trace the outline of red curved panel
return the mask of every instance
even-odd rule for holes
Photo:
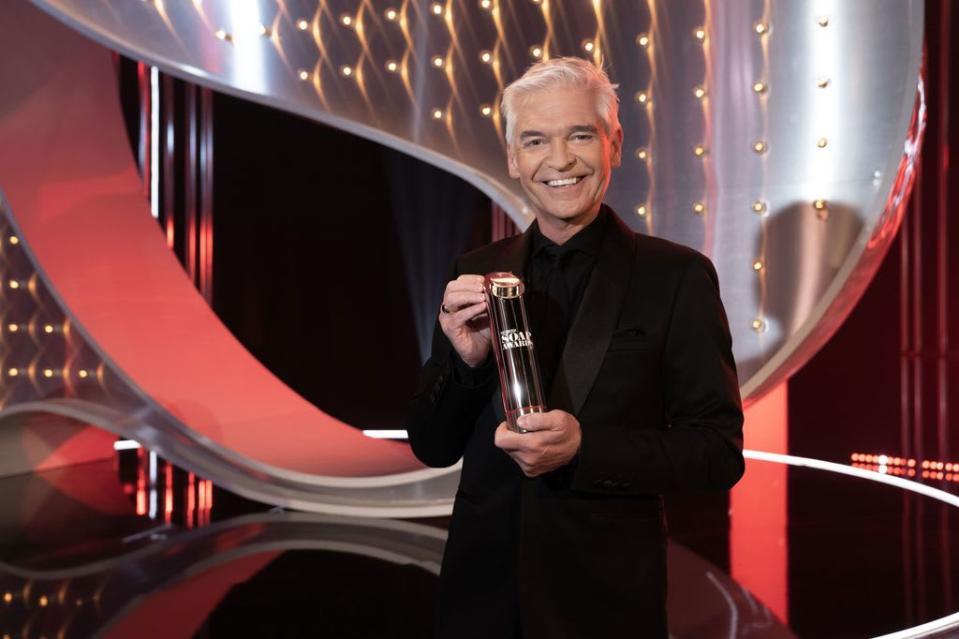
[[[26,4],[3,9],[14,29],[3,29],[6,49],[19,55],[0,58],[4,88],[0,95],[0,178],[10,214],[41,272],[77,326],[133,386],[204,438],[236,453],[283,469],[328,476],[365,476],[390,474],[422,468],[403,443],[374,440],[320,410],[295,393],[248,353],[206,305],[166,246],[160,229],[149,214],[123,127],[110,54]],[[325,374],[317,361],[317,374]]]

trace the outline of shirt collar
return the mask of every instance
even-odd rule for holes
[[[602,205],[596,218],[580,231],[575,234],[561,246],[570,251],[579,251],[594,257],[599,253],[604,233],[609,221],[609,212],[606,206]],[[535,256],[548,246],[555,246],[556,244],[542,233],[537,220],[533,223],[530,254]]]

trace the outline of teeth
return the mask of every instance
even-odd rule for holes
[[[566,186],[575,184],[581,179],[578,177],[571,177],[571,178],[552,180],[547,181],[547,184],[552,187]]]

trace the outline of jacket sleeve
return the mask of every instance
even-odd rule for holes
[[[728,321],[719,294],[718,278],[711,262],[698,253],[686,266],[675,295],[662,358],[663,393],[668,427],[663,429],[616,426],[584,430],[573,482],[575,489],[610,494],[661,494],[683,490],[730,489],[744,473],[742,424],[743,416]]]
[[[497,385],[497,375],[492,356],[476,369],[471,369],[458,355],[441,328],[438,319],[435,323],[430,356],[422,369],[418,390],[411,401],[407,425],[409,441],[414,453],[424,464],[434,467],[445,467],[455,464],[463,455],[467,441],[481,412]],[[458,275],[459,268],[457,263],[453,270],[453,279]]]

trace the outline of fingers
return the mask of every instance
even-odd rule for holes
[[[547,413],[525,415],[518,420],[521,426],[528,429],[527,433],[518,433],[509,429],[506,422],[501,422],[494,435],[494,444],[508,454],[527,477],[535,477],[555,469],[568,462],[578,449],[580,440],[579,423],[573,416],[563,411],[554,410]],[[539,427],[539,430],[531,430],[530,427]]]
[[[521,416],[518,420],[518,425],[529,432],[546,431],[566,430],[578,425],[578,421],[570,414],[561,410],[555,409],[541,413],[532,413]]]
[[[481,304],[485,304],[485,294],[481,292],[456,290],[452,291],[448,289],[443,299],[443,303],[449,314],[454,314],[462,309]]]
[[[506,421],[500,423],[495,432],[494,437],[494,444],[499,448],[507,452],[521,450],[524,445],[523,439],[523,435],[512,430],[508,426]]]
[[[559,440],[557,433],[547,430],[535,432],[519,433],[510,429],[506,422],[501,422],[494,435],[494,444],[506,452],[528,454],[534,456],[540,455],[543,449]]]
[[[465,307],[455,312],[446,314],[440,314],[440,322],[445,325],[448,329],[458,329],[470,322],[481,319],[487,316],[486,306],[485,301]],[[477,327],[471,327],[471,330],[476,330]]]
[[[471,296],[475,297],[484,293],[484,289],[485,277],[478,275],[460,275],[457,279],[448,282],[444,294],[444,303],[449,308],[450,304],[456,303],[456,297]]]

